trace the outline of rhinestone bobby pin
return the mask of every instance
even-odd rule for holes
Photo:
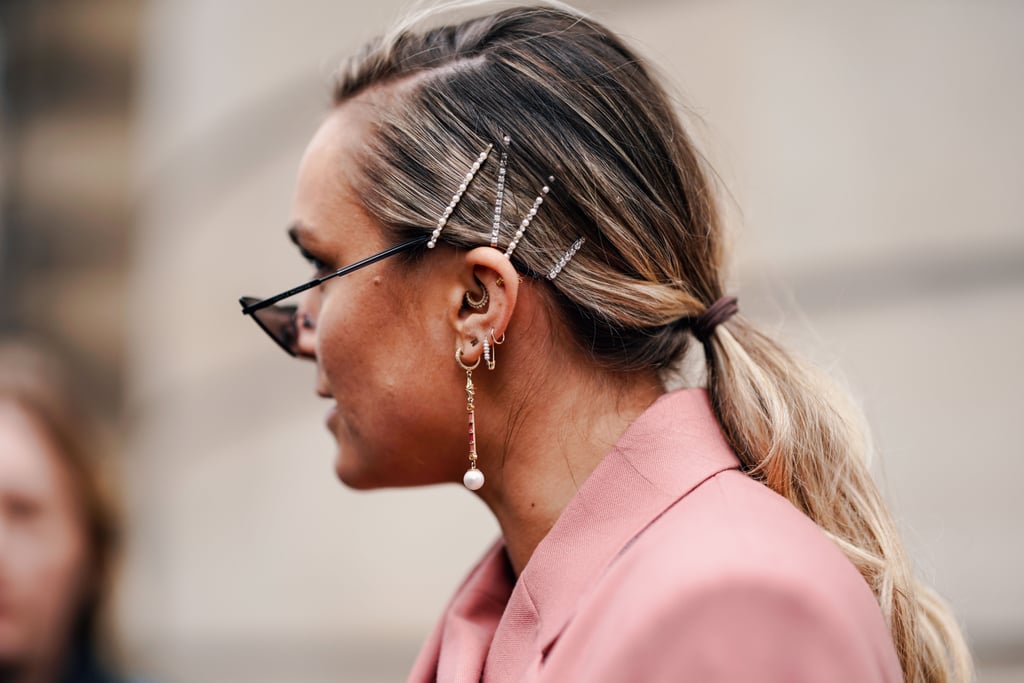
[[[505,136],[503,139],[505,146],[501,154],[497,180],[496,196],[490,246],[497,247],[499,235],[501,227],[501,219],[505,181],[508,158],[508,153],[507,149],[511,141],[510,136]]]
[[[431,249],[435,247],[441,233],[473,180],[493,149],[494,144],[488,144],[475,160],[440,217],[427,243],[427,247]],[[490,241],[491,247],[497,247],[502,225],[502,216],[508,160],[508,148],[512,139],[506,135],[503,139],[504,147],[502,151],[497,174],[496,195]],[[549,176],[545,184],[522,220],[503,254],[510,259],[538,211],[555,180],[554,176]],[[572,246],[549,273],[548,278],[553,280],[580,248],[585,240],[581,237]]]
[[[504,255],[509,259],[518,245],[528,227],[536,215],[539,208],[543,202],[545,196],[550,192],[550,185],[555,180],[554,176],[548,176],[548,184],[543,186],[541,190],[541,194],[537,196],[527,214],[522,220],[517,230],[507,248]]]
[[[433,249],[439,237],[449,218],[452,214],[481,166],[486,160],[494,144],[489,144],[484,151],[482,151],[465,176],[439,220],[427,244],[428,248]]]
[[[572,245],[562,257],[558,261],[552,269],[547,275],[547,279],[554,280],[566,265],[580,249],[586,240],[584,237],[579,237]]]

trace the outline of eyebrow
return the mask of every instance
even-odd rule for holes
[[[309,231],[301,222],[295,221],[287,228],[287,234],[292,242],[301,249],[303,246],[303,234]]]
[[[306,248],[305,243],[309,238],[307,237],[311,232],[310,228],[299,221],[294,221],[286,231],[290,239],[298,249],[302,257],[310,262],[318,259]]]

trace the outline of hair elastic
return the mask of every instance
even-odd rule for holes
[[[725,322],[739,312],[738,299],[733,296],[728,297],[722,297],[717,300],[692,322],[691,331],[698,340],[706,344],[718,325]]]

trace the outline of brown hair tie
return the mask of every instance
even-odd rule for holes
[[[731,318],[739,311],[737,297],[720,297],[699,316],[692,322],[691,331],[698,340],[706,344],[717,326]]]

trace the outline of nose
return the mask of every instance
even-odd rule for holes
[[[315,321],[309,313],[300,308],[296,313],[296,319],[297,337],[295,346],[296,356],[303,359],[315,360],[316,330]]]
[[[309,308],[308,299],[302,301],[296,311],[295,325],[297,334],[295,349],[297,357],[312,360],[316,360],[316,318]]]

